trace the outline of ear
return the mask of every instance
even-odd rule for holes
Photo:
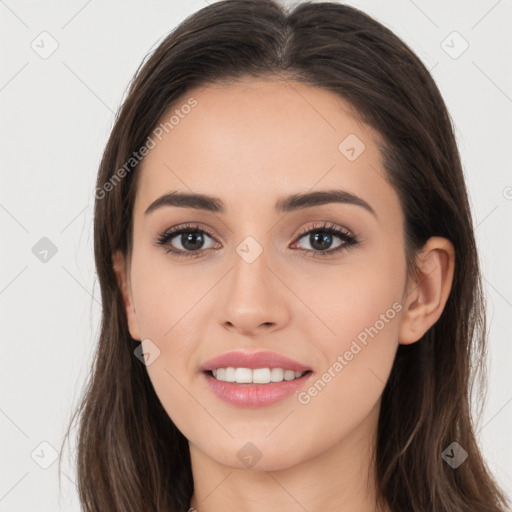
[[[125,257],[120,251],[116,251],[112,258],[113,268],[117,278],[118,285],[122,295],[125,308],[129,331],[132,338],[140,341],[139,326],[138,320],[133,303],[133,299],[131,291],[131,285]]]
[[[418,272],[414,278],[409,279],[403,301],[404,305],[400,328],[399,343],[404,344],[410,344],[418,341],[439,318],[443,311],[451,289],[453,279],[455,260],[455,251],[453,245],[448,239],[440,237],[431,237],[427,242],[417,258]]]

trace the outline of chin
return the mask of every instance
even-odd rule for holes
[[[216,444],[215,448],[211,450],[206,447],[205,452],[212,459],[218,463],[233,469],[255,471],[273,471],[284,470],[301,463],[308,458],[307,454],[300,450],[301,442],[292,447],[283,445],[282,440],[277,437],[271,442],[267,438],[265,441],[264,434],[259,441],[257,437],[248,437],[247,440],[242,441],[238,438],[231,439],[228,444]]]

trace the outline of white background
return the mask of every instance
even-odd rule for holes
[[[35,449],[41,460],[51,460],[51,448],[39,444],[45,441],[59,451],[64,431],[88,373],[100,319],[100,294],[93,263],[92,226],[95,179],[100,158],[114,119],[132,75],[146,54],[185,17],[206,5],[205,0],[102,1],[97,0],[47,1],[0,0],[0,30],[2,63],[0,71],[1,173],[0,204],[1,248],[0,283],[1,330],[0,419],[1,437],[0,512],[79,511],[74,472],[65,450],[62,494],[59,498],[57,461],[44,470],[30,457]],[[467,178],[487,291],[490,349],[488,364],[489,386],[485,411],[476,429],[487,464],[508,493],[512,495],[512,381],[510,367],[512,360],[511,319],[512,307],[512,176],[510,159],[512,114],[512,0],[452,1],[398,0],[386,1],[347,2],[374,16],[404,39],[432,71],[453,119]],[[44,60],[30,46],[44,30],[59,43],[56,52]],[[58,252],[44,264],[31,251],[42,237],[50,238]],[[443,40],[452,47],[452,54],[462,48],[463,41],[451,35],[456,30],[470,46],[456,59],[443,50]]]

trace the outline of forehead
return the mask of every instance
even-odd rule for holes
[[[137,194],[136,210],[143,211],[153,201],[166,192],[177,191],[203,193],[225,199],[227,213],[253,208],[274,207],[276,198],[313,189],[342,189],[363,197],[377,209],[386,209],[386,202],[397,201],[397,197],[385,180],[378,146],[379,134],[357,119],[357,114],[351,106],[337,95],[324,89],[292,81],[245,80],[227,85],[214,85],[192,89],[171,107],[159,122],[159,137],[152,136],[155,145],[143,160]]]

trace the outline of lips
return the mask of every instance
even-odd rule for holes
[[[287,398],[296,393],[312,379],[314,374],[311,368],[285,356],[269,351],[252,352],[242,351],[234,351],[220,355],[204,363],[201,368],[202,378],[208,389],[220,399],[232,406],[243,407],[261,407],[271,405]],[[213,370],[230,367],[237,368],[248,368],[253,370],[263,368],[278,368],[305,373],[300,377],[287,381],[264,383],[247,383],[227,382],[216,379],[213,375]]]
[[[311,381],[313,373],[308,372],[301,377],[290,381],[283,381],[278,383],[258,384],[253,384],[245,383],[241,384],[216,380],[214,377],[210,376],[208,372],[204,372],[201,376],[207,388],[219,399],[232,406],[246,408],[256,408],[268,406],[290,398],[297,393]]]
[[[221,355],[209,360],[201,366],[201,370],[205,372],[220,368],[225,368],[229,367],[254,369],[263,368],[281,368],[284,370],[291,370],[301,372],[311,370],[311,368],[285,356],[273,352],[265,351],[255,352],[233,351]]]

